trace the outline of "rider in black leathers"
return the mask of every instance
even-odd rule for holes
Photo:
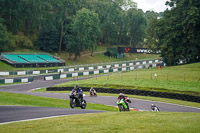
[[[81,100],[81,103],[83,103],[83,92],[81,88],[80,89],[78,85],[75,85],[73,90],[72,91],[72,95],[75,91],[76,93]]]

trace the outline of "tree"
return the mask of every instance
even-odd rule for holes
[[[200,61],[200,29],[199,31],[200,23],[200,2],[197,0],[172,0],[168,2],[165,3],[170,6],[171,6],[171,10],[166,10],[164,13],[164,18],[158,20],[153,31],[151,31],[155,33],[150,37],[155,38],[156,42],[157,41],[156,45],[157,49],[161,50],[161,55],[166,63],[169,65],[174,65],[178,63],[180,58],[181,59],[185,59],[188,63],[193,62]]]
[[[135,47],[139,42],[143,42],[144,41],[145,33],[146,24],[146,20],[144,16],[144,14],[142,10],[141,10],[132,9],[128,10],[128,23],[129,29],[130,27],[128,34],[129,32],[130,40],[130,46],[131,46]]]
[[[46,27],[42,29],[40,33],[36,43],[38,48],[41,50],[49,52],[53,52],[58,51],[58,45],[57,45],[59,42],[59,34],[55,27],[51,26],[52,27]]]
[[[157,13],[153,11],[147,11],[145,14],[145,15],[147,22],[146,36],[146,40],[147,46],[149,49],[157,51],[156,50],[157,37],[156,39],[155,37],[155,32],[153,32],[155,29],[156,24],[158,20],[158,13]]]
[[[7,46],[8,46],[10,42],[9,41],[9,32],[8,34],[6,27],[1,23],[3,23],[3,19],[1,17],[0,19],[0,50],[1,52],[4,51],[8,50]]]
[[[71,51],[75,54],[75,58],[76,60],[77,56],[80,56],[80,52],[85,49],[89,49],[91,51],[91,55],[92,55],[94,50],[96,47],[98,39],[100,35],[100,31],[99,20],[98,15],[92,11],[84,8],[80,10],[76,13],[75,19],[72,25],[72,32],[75,40],[73,44],[74,45],[76,45],[76,47],[71,49]]]

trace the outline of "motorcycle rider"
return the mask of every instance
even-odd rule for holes
[[[160,112],[158,111],[160,111],[158,107],[156,105],[152,104],[151,107],[152,111]]]
[[[83,100],[83,92],[81,88],[80,89],[78,85],[75,85],[73,90],[72,91],[72,95],[75,91],[76,93],[81,100],[82,105],[84,103]]]
[[[96,93],[96,91],[92,86],[90,90],[90,95],[95,95]]]
[[[127,106],[128,111],[129,110],[129,106],[127,100],[127,96],[123,96],[125,95],[123,93],[119,93],[119,96],[117,100],[119,100],[123,99],[123,100]]]

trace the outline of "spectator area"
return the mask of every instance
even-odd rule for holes
[[[7,58],[7,59],[16,63],[27,63],[27,61],[21,58],[17,55],[4,55],[3,57]]]
[[[31,63],[45,63],[46,61],[45,60],[40,58],[36,55],[18,55],[19,57]]]
[[[42,54],[38,54],[40,55],[36,55],[40,58],[43,59],[48,62],[57,62],[55,63],[59,62],[60,62],[60,61],[56,59],[51,56]]]
[[[56,66],[64,66],[65,64],[63,60],[56,57],[54,57],[48,54],[15,54],[5,53],[0,55],[2,56],[1,58],[5,61],[12,65],[12,64],[16,66],[18,64],[23,64],[23,66],[24,67],[29,66],[26,64],[29,64],[32,68],[32,66],[39,67],[46,66],[44,67],[49,66],[47,67]],[[18,65],[18,66],[22,66],[22,65]]]

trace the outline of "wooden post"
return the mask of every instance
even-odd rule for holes
[[[185,80],[185,72],[184,74],[184,82]]]
[[[167,82],[168,80],[168,73],[167,75]]]

